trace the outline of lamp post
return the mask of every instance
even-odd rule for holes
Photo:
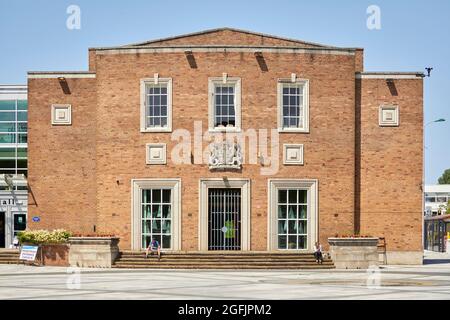
[[[442,118],[440,119],[439,119],[429,122],[425,125],[425,127],[431,124],[435,123],[446,122],[446,119]]]

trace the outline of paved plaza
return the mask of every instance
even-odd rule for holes
[[[108,269],[77,269],[53,267],[38,267],[7,265],[0,265],[0,299],[183,299],[306,299],[450,299],[450,255],[430,253],[426,253],[426,264],[422,266],[388,266],[379,270],[361,271],[332,270],[328,271],[221,271],[215,270],[203,271],[181,270],[130,270]]]

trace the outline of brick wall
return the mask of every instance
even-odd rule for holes
[[[64,94],[57,79],[29,79],[28,84],[29,99],[28,140],[29,149],[28,153],[29,183],[29,220],[28,227],[32,229],[43,229],[64,228],[77,232],[92,232],[93,227],[96,223],[95,148],[96,106],[96,79],[67,79],[68,85],[71,91],[70,95]],[[72,126],[51,126],[51,104],[72,104]],[[41,216],[41,221],[37,223],[30,221],[33,216]]]
[[[423,79],[411,80],[394,80],[394,85],[388,85],[385,79],[364,79],[359,82],[361,89],[361,101],[359,113],[361,120],[358,132],[361,142],[358,162],[360,162],[360,198],[360,226],[362,234],[386,237],[387,249],[391,251],[422,251],[422,204],[423,146]],[[383,104],[399,105],[400,127],[379,127],[378,122],[379,106]]]

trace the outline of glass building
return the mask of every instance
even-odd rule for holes
[[[27,86],[23,85],[0,85],[0,248],[10,248],[14,243],[14,239],[18,232],[26,228],[27,218],[27,150],[28,146],[27,141],[27,125],[28,115]]]

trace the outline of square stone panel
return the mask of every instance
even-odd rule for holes
[[[166,154],[166,144],[147,144],[146,147],[146,163],[150,165],[158,165],[165,164],[167,163]]]
[[[51,113],[52,125],[71,125],[71,105],[59,104],[55,104],[51,106]]]
[[[303,165],[303,148],[304,150],[303,144],[284,144],[283,147],[283,163],[286,165]]]
[[[379,115],[379,125],[382,126],[399,126],[399,110],[398,106],[380,106]]]

